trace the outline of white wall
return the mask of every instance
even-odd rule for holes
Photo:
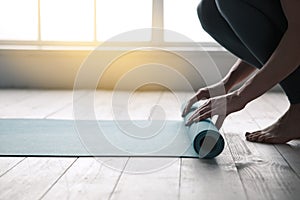
[[[0,88],[27,88],[50,89],[72,89],[76,75],[81,65],[91,52],[87,50],[76,51],[72,50],[0,50]],[[126,56],[118,60],[107,69],[97,88],[108,89],[112,89],[120,78],[135,67],[147,63],[153,62],[166,64],[175,69],[189,80],[193,88],[196,89],[205,85],[203,78],[199,77],[194,69],[177,56],[158,51],[143,51],[137,52],[133,55]],[[180,51],[179,54],[188,59],[193,61],[198,68],[201,74],[205,76],[206,81],[210,84],[217,81],[221,78],[216,74],[211,61],[205,52],[195,51]],[[211,51],[209,54],[216,64],[221,75],[224,76],[237,59],[226,51]],[[121,89],[130,89],[136,87],[136,80],[143,76],[147,77],[151,76],[155,77],[160,76],[164,79],[169,79],[172,83],[173,89],[181,90],[185,89],[180,82],[175,80],[174,76],[162,71],[161,73],[140,73],[121,85]],[[111,57],[117,53],[113,51],[102,51],[92,58],[87,61],[92,65],[90,73],[94,71],[99,71],[99,67],[103,67],[106,58]]]

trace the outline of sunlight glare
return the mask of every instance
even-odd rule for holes
[[[94,37],[94,31],[93,27],[94,21],[94,17],[93,0],[41,0],[41,32],[42,40],[53,41],[92,41]]]
[[[0,39],[5,40],[36,40],[38,37],[38,7],[37,0],[0,0]]]
[[[104,41],[112,37],[121,33],[135,29],[146,28],[151,28],[152,18],[152,0],[97,0],[97,39],[100,41]],[[138,41],[149,41],[151,38],[151,31],[147,31],[147,34],[143,35],[139,35],[133,40]],[[128,40],[132,41],[133,37]]]
[[[209,36],[202,28],[197,15],[197,7],[200,1],[201,0],[164,0],[164,26],[165,28],[182,34],[196,42],[214,42],[214,39]],[[170,35],[165,32],[164,37],[165,41],[170,41],[174,42],[174,38]],[[177,40],[181,38],[176,38]]]

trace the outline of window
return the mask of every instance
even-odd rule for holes
[[[121,33],[136,29],[145,28],[151,28],[152,24],[152,0],[97,0],[96,6],[97,20],[97,41],[104,41],[112,37]],[[151,31],[145,35],[137,35],[134,41],[149,41],[151,38]]]
[[[135,29],[156,27],[160,27],[178,32],[197,42],[214,42],[214,40],[202,29],[197,17],[196,9],[200,0],[102,0],[0,0],[0,43],[10,42],[19,44],[23,42],[42,44],[51,42],[55,43],[78,42],[82,42],[92,44],[97,44],[121,33]],[[156,36],[152,36],[151,31],[143,35],[139,35],[133,40],[138,42],[143,41],[150,41]],[[177,37],[175,41],[166,31],[164,35],[159,35],[159,41],[163,40],[167,42],[181,42]]]
[[[93,41],[94,37],[94,32],[93,28],[94,22],[94,15],[93,0],[40,0],[41,40],[50,41]]]
[[[212,42],[214,41],[202,28],[198,19],[196,10],[200,0],[164,0],[164,28],[174,31],[184,35],[190,40],[198,42]],[[181,39],[185,41],[185,37],[179,38],[180,37],[173,38],[172,34],[168,34],[168,32],[165,32],[164,37],[165,41],[172,41],[176,40],[177,41]]]
[[[0,40],[38,40],[38,0],[0,0]]]

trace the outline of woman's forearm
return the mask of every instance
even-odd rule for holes
[[[256,68],[245,62],[240,59],[239,59],[233,66],[225,77],[221,81],[225,88],[226,92],[227,92],[240,82],[244,80],[251,74],[256,70]]]
[[[246,104],[256,98],[260,96],[285,78],[295,70],[297,69],[300,63],[300,41],[299,36],[297,31],[291,30],[287,30],[280,42],[278,46],[269,59],[266,64],[262,67],[260,71],[258,72],[241,87],[237,92],[244,104]],[[296,88],[300,86],[295,85]]]

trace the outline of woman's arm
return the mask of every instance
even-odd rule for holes
[[[229,94],[216,97],[210,99],[202,106],[197,109],[189,119],[185,125],[190,125],[195,122],[202,120],[214,115],[219,115],[218,121],[216,123],[220,128],[226,116],[236,111],[243,109],[247,103],[258,97],[273,87],[273,86],[281,81],[299,67],[300,63],[300,12],[298,11],[300,7],[300,0],[281,0],[282,6],[288,21],[288,28],[275,51],[273,53],[267,62],[255,76],[250,79],[238,90]],[[296,84],[295,87],[299,87]]]
[[[241,99],[244,104],[246,104],[254,99],[258,97],[270,89],[285,78],[300,66],[300,16],[299,12],[300,6],[300,0],[281,0],[284,11],[288,20],[288,28],[280,42],[278,46],[271,56],[268,61],[256,75],[244,84],[238,91],[238,95]],[[295,87],[300,87],[300,86],[295,85]]]
[[[245,79],[257,69],[253,66],[249,64],[244,62],[240,59],[232,66],[232,67],[225,77],[219,82],[213,85],[199,89],[188,101],[183,111],[182,116],[185,116],[190,110],[193,104],[198,101],[202,99],[207,99],[215,96],[211,96],[214,95],[220,95],[224,94],[225,91],[226,95],[235,85],[239,83]]]
[[[255,67],[245,62],[240,59],[237,60],[237,61],[232,67],[228,73],[222,80],[221,82],[223,83],[226,91],[227,94],[231,88],[232,89],[235,85],[236,85],[244,80],[252,74],[256,69]]]

